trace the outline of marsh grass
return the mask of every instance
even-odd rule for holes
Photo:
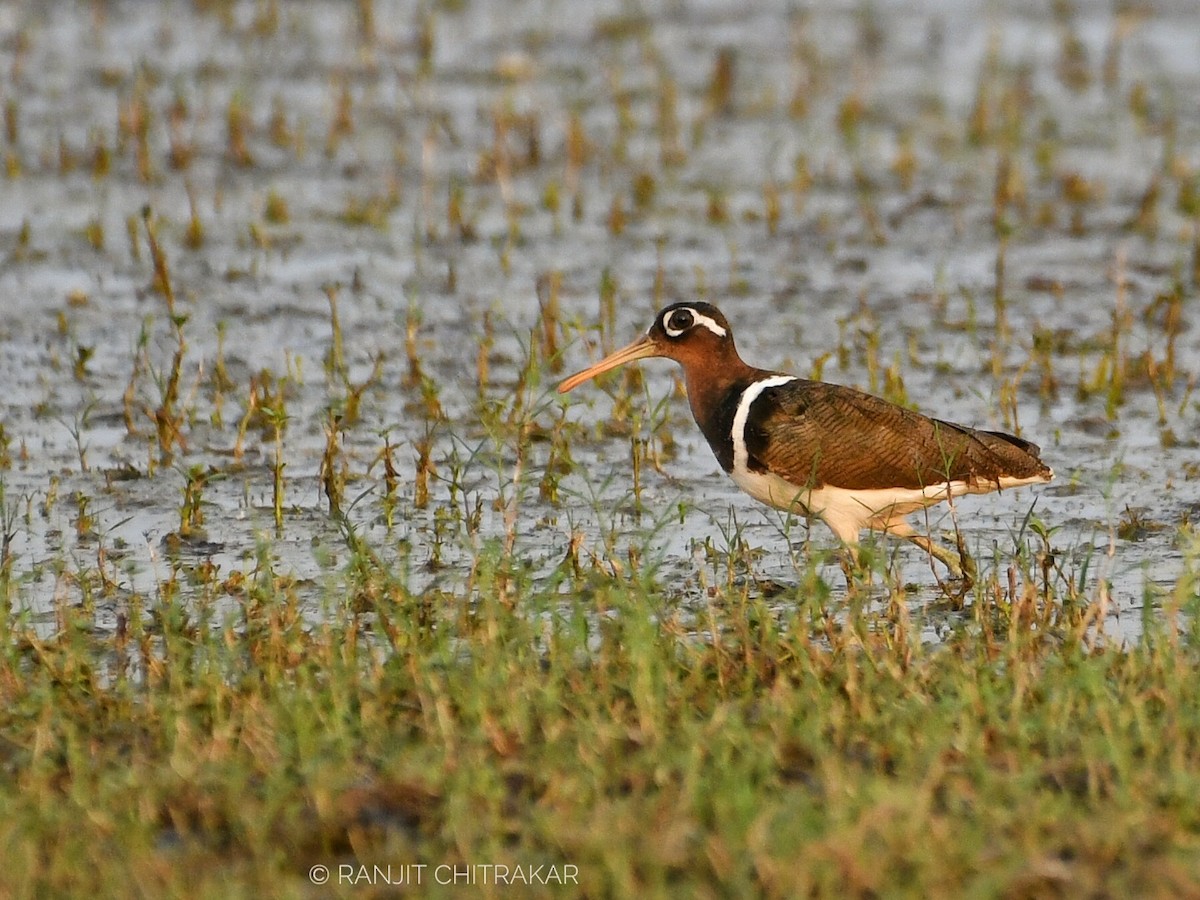
[[[167,587],[110,635],[97,633],[82,608],[64,603],[55,636],[43,639],[20,613],[0,619],[0,758],[8,775],[0,784],[2,879],[8,895],[306,895],[314,864],[573,864],[587,895],[945,896],[1182,895],[1200,879],[1200,723],[1199,546],[1189,547],[1187,574],[1130,648],[1096,640],[1086,608],[1070,613],[1033,572],[989,573],[971,606],[940,644],[925,644],[911,621],[865,605],[807,602],[798,588],[776,606],[738,579],[710,582],[695,626],[685,622],[678,596],[651,564],[616,575],[597,568],[532,582],[498,542],[481,546],[469,593],[412,593],[404,560],[392,562],[349,529],[344,584],[330,590],[319,622],[303,614],[291,579],[272,570],[265,545],[257,569],[224,606],[180,602]]]

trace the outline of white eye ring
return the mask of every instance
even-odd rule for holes
[[[664,331],[668,337],[677,338],[685,332],[699,325],[706,328],[715,335],[722,338],[727,337],[727,330],[712,318],[698,313],[695,309],[688,307],[678,307],[663,314],[661,322]],[[672,327],[671,322],[677,313],[687,313],[691,320],[688,325],[682,328]]]
[[[689,308],[677,308],[664,314],[662,321],[663,329],[668,336],[674,338],[678,337],[694,326],[697,317],[694,311]],[[670,323],[677,318],[687,318],[687,324],[682,327],[675,327]]]

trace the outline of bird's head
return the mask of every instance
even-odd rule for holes
[[[721,312],[713,305],[702,302],[679,302],[666,307],[658,313],[647,333],[625,347],[609,355],[592,366],[564,380],[557,389],[562,394],[602,373],[629,362],[650,357],[665,357],[681,363],[686,371],[693,371],[720,364],[731,356],[737,358],[730,326]]]

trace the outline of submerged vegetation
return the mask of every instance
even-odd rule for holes
[[[946,4],[916,15],[866,3],[847,11],[739,6],[593,7],[563,2],[295,3],[198,0],[190,4],[15,5],[0,11],[3,190],[0,224],[0,834],[0,895],[276,896],[379,893],[631,896],[1190,896],[1200,884],[1200,567],[1196,295],[1200,285],[1200,129],[1194,8],[1054,4],[1047,13]],[[717,475],[668,366],[628,367],[570,402],[553,394],[557,378],[625,342],[669,299],[718,300],[750,361],[857,386],[944,418],[1016,432],[1037,442],[1059,478],[1045,489],[961,502],[923,524],[955,537],[979,562],[975,586],[955,594],[917,549],[883,540],[864,546],[865,582],[848,593],[825,534],[753,506]]]

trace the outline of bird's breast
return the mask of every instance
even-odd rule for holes
[[[751,412],[758,404],[770,402],[770,389],[796,380],[793,376],[768,374],[740,380],[718,391],[705,391],[701,385],[694,389],[689,383],[689,400],[694,417],[723,470],[728,473],[761,469],[751,457],[747,447],[747,429],[751,427]]]

